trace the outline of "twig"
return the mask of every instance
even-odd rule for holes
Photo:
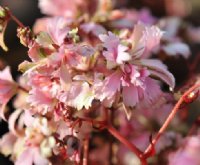
[[[23,24],[17,17],[12,14],[13,13],[9,11],[9,15],[12,20],[17,23],[17,25],[24,28],[25,26]]]
[[[96,124],[103,128],[107,129],[110,134],[112,135],[128,148],[134,153],[136,154],[136,155],[140,160],[142,164],[143,165],[147,165],[146,160],[143,156],[143,152],[138,149],[135,145],[131,143],[117,131],[114,127],[107,123],[109,122],[105,121],[100,121],[94,120],[90,118],[78,118],[79,121],[84,122],[88,122],[92,124],[92,125]],[[75,125],[79,123],[77,121]]]
[[[18,88],[18,89],[24,91],[22,92],[28,93],[29,91],[29,90],[19,85]]]
[[[89,137],[87,136],[84,141],[83,150],[83,165],[88,165],[89,149]]]
[[[113,160],[113,137],[110,133],[109,140],[109,160],[108,160],[110,165],[114,165]],[[113,118],[114,120],[114,112],[112,108],[110,111],[110,124],[113,125],[114,125]]]
[[[142,164],[142,165],[146,165],[147,164],[145,159],[142,157],[143,153],[143,152],[138,149],[135,145],[131,143],[124,137],[113,127],[110,125],[109,125],[106,127],[110,134],[111,134],[123,144],[128,148],[134,153],[136,154],[136,155],[140,160]]]
[[[154,147],[157,142],[158,141],[160,137],[164,132],[167,128],[170,123],[174,117],[175,115],[178,111],[182,103],[184,103],[186,97],[192,93],[190,92],[192,92],[196,89],[200,87],[200,83],[194,85],[186,91],[179,100],[174,107],[166,120],[160,129],[155,137],[152,141],[152,143],[148,146],[143,155],[143,157],[147,159],[147,158],[151,156],[150,154],[149,156],[149,152],[151,152],[153,147]]]

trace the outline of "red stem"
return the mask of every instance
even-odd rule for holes
[[[84,141],[83,152],[83,165],[88,165],[89,149],[89,137],[87,136]]]
[[[88,122],[92,124],[96,124],[102,126],[100,127],[106,128],[111,135],[112,135],[128,148],[134,153],[136,154],[136,155],[140,160],[142,164],[142,165],[146,165],[147,163],[146,164],[146,160],[147,159],[143,158],[143,152],[138,149],[135,145],[131,143],[124,137],[112,126],[105,121],[99,121],[88,118],[79,118],[79,121],[86,122]],[[77,124],[76,122],[75,126]]]
[[[151,156],[150,154],[149,156],[149,152],[151,152],[153,148],[159,139],[160,137],[164,132],[165,131],[179,109],[181,104],[184,102],[185,97],[187,97],[191,92],[200,87],[200,83],[193,85],[192,87],[185,92],[179,100],[174,107],[166,120],[160,129],[155,137],[152,141],[152,143],[148,146],[143,155],[144,158],[147,158]]]
[[[141,160],[142,164],[142,165],[146,165],[146,160],[142,157],[143,153],[133,144],[131,143],[124,137],[113,127],[110,125],[106,127],[110,134],[111,134],[122,143],[134,153],[135,153],[137,157]]]
[[[18,89],[24,91],[22,92],[28,93],[30,91],[25,88],[21,86],[18,86]]]
[[[25,27],[21,21],[9,11],[10,18],[15,22],[16,22],[18,26],[23,27]]]

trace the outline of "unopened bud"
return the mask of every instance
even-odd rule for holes
[[[27,47],[33,43],[34,39],[34,35],[30,28],[28,27],[18,27],[17,31],[17,35],[20,40],[20,43],[25,46]]]
[[[8,21],[10,18],[9,9],[6,7],[1,7],[0,5],[0,25],[4,24],[4,22]]]
[[[68,135],[64,137],[63,140],[63,141],[67,148],[67,154],[68,156],[72,156],[73,154],[79,150],[80,146],[80,141],[77,137],[70,135]]]
[[[5,30],[7,26],[7,24],[10,19],[9,9],[6,7],[1,7],[0,5],[0,47],[4,48],[2,49],[6,51],[8,50],[8,49],[4,42],[4,36]]]

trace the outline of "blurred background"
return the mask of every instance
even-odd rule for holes
[[[178,16],[189,22],[194,26],[200,26],[200,21],[199,17],[200,13],[200,0],[116,0],[119,5],[115,8],[121,8],[126,7],[139,9],[145,7],[149,8],[154,16],[161,17],[167,15]],[[17,70],[18,64],[22,62],[23,60],[28,59],[27,52],[27,48],[23,47],[19,42],[18,38],[16,36],[16,29],[17,27],[15,23],[11,21],[8,26],[5,36],[5,41],[9,49],[9,52],[3,52],[0,48],[0,59],[7,65],[11,66],[13,76],[16,78],[19,73]],[[40,12],[38,5],[38,0],[0,0],[0,6],[8,6],[14,14],[24,25],[32,27],[36,19],[44,16]],[[176,61],[179,67],[171,70],[175,76],[177,80],[181,79],[183,75],[187,75],[187,70],[184,60],[178,59],[181,61]],[[7,124],[1,120],[0,127],[0,137],[7,131]],[[190,45],[193,54],[200,54],[200,44]],[[12,164],[8,159],[0,155],[0,165],[8,165]],[[172,65],[171,61],[166,61],[167,64],[171,66]]]

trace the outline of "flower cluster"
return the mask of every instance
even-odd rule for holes
[[[188,137],[187,142],[183,148],[179,142],[184,140],[180,133],[176,133],[173,129],[167,132],[161,137],[160,141],[153,146],[154,141],[151,141],[151,133],[156,133],[156,129],[161,126],[169,115],[177,98],[181,97],[180,93],[176,93],[176,97],[172,93],[175,87],[175,78],[158,56],[162,54],[167,58],[190,58],[190,48],[177,33],[182,21],[174,18],[168,18],[161,20],[155,19],[146,8],[139,11],[132,9],[114,9],[114,2],[107,0],[86,1],[82,0],[39,0],[39,6],[42,13],[49,16],[37,20],[32,30],[19,22],[7,8],[0,7],[0,44],[3,49],[7,50],[2,38],[8,21],[13,18],[18,24],[17,35],[21,43],[28,48],[29,61],[23,61],[18,68],[22,74],[17,82],[12,79],[9,66],[0,72],[0,110],[1,118],[9,123],[9,131],[0,139],[0,152],[9,157],[18,165],[30,165],[67,164],[71,162],[78,164],[109,164],[109,152],[116,145],[113,155],[115,159],[120,153],[119,160],[122,164],[134,164],[138,162],[137,158],[122,144],[112,143],[110,149],[108,139],[103,140],[99,134],[107,136],[107,132],[98,132],[96,137],[96,130],[100,131],[106,129],[114,136],[120,140],[122,136],[127,137],[130,142],[136,144],[136,154],[145,150],[150,142],[157,153],[164,157],[164,150],[175,143],[177,147],[181,146],[177,151],[169,153],[169,164],[182,164],[192,159],[194,165],[200,163],[198,158],[199,146],[199,135]],[[7,103],[16,95],[13,104],[15,111],[9,114]],[[178,116],[170,125],[174,128],[178,124],[184,125]],[[195,41],[192,28],[188,27],[187,35],[190,39]],[[150,156],[144,152],[143,156],[139,158],[141,162]],[[119,128],[117,133],[111,129],[110,124]],[[195,91],[195,100],[199,93]],[[194,96],[188,95],[190,100]]]

